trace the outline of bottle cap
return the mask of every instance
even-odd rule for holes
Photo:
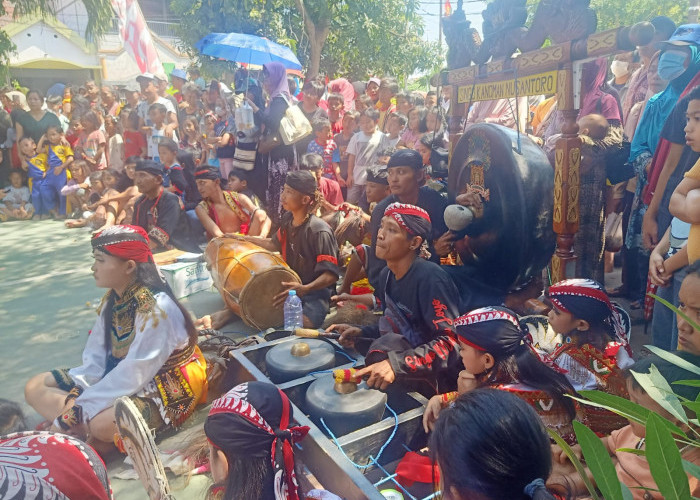
[[[294,290],[289,290],[289,296],[293,296],[296,295],[296,291]]]

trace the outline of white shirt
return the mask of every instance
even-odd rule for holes
[[[75,401],[82,408],[85,421],[93,418],[102,411],[114,405],[116,398],[138,394],[155,376],[175,350],[188,347],[188,336],[183,315],[175,302],[164,291],[154,295],[156,302],[153,310],[146,313],[137,313],[134,323],[135,337],[126,356],[105,376],[107,347],[104,328],[104,309],[93,327],[82,355],[83,364],[70,370],[69,374],[75,383],[85,390]]]

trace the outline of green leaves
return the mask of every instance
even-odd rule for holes
[[[547,427],[547,431],[550,437],[554,440],[556,444],[560,446],[574,466],[587,488],[593,500],[604,500],[599,496],[595,486],[591,481],[586,472],[585,468],[566,441],[565,441],[555,432]]]
[[[687,423],[687,417],[683,408],[679,400],[668,383],[655,366],[651,365],[649,374],[639,373],[632,371],[634,377],[646,393],[674,417],[682,422]]]
[[[574,421],[573,425],[577,440],[580,445],[588,467],[595,478],[597,486],[605,500],[624,500],[621,485],[618,479],[614,465],[603,443],[596,434],[578,421]]]
[[[646,431],[646,454],[653,477],[659,490],[666,500],[687,500],[690,496],[689,484],[683,468],[680,453],[676,442],[661,421],[661,417],[651,412],[647,420]]]

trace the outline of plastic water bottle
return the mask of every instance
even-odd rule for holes
[[[290,331],[294,330],[296,328],[303,328],[303,310],[302,303],[295,290],[289,290],[287,299],[285,301],[283,311],[284,309],[284,329]]]

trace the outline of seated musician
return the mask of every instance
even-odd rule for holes
[[[197,333],[189,314],[175,298],[166,283],[161,280],[150,249],[147,235],[141,227],[116,225],[97,233],[92,240],[94,263],[92,268],[97,286],[108,289],[98,310],[99,317],[92,328],[82,355],[83,364],[76,368],[55,370],[37,375],[30,379],[25,388],[26,401],[42,416],[53,423],[51,430],[89,438],[89,443],[103,452],[112,446],[116,432],[114,403],[117,398],[128,395],[141,411],[149,427],[158,430],[180,426],[193,412],[197,404],[207,400],[206,362],[196,344]]]
[[[157,252],[177,248],[184,251],[200,253],[197,238],[191,233],[189,221],[183,209],[183,203],[179,196],[164,189],[163,184],[163,179],[165,172],[162,164],[152,160],[139,160],[136,165],[134,181],[141,195],[135,202],[133,210],[133,224],[139,226],[145,230],[149,237],[149,244],[152,251]]]
[[[271,223],[264,210],[256,207],[250,199],[245,195],[234,191],[224,190],[221,185],[220,173],[218,168],[210,165],[202,165],[195,170],[195,180],[202,200],[195,209],[195,213],[204,227],[209,238],[221,237],[227,233],[239,233],[265,237],[269,234]]]
[[[280,252],[290,268],[298,274],[302,284],[288,282],[282,283],[286,289],[273,298],[273,307],[281,307],[288,295],[288,291],[294,289],[303,303],[304,328],[317,328],[321,326],[330,309],[330,299],[334,292],[335,285],[339,277],[338,260],[338,246],[333,232],[328,224],[314,215],[320,195],[315,177],[308,171],[295,171],[287,174],[285,185],[281,195],[282,206],[287,212],[282,216],[280,228],[270,239],[252,236],[226,235],[247,240],[273,252]],[[206,327],[219,328],[232,319],[235,313],[227,309],[198,320],[198,324]]]
[[[340,344],[347,347],[355,346],[358,337],[375,338],[369,347],[365,360],[368,367],[357,371],[357,376],[368,377],[367,385],[383,389],[395,381],[422,379],[441,391],[446,388],[455,389],[461,363],[454,332],[453,321],[458,315],[457,288],[440,266],[421,257],[421,252],[425,252],[432,233],[430,218],[425,210],[412,205],[393,203],[386,208],[377,236],[376,245],[377,258],[384,259],[388,265],[379,277],[380,289],[376,292],[384,308],[384,314],[378,325],[368,326],[362,328],[345,324],[332,325],[328,330],[340,333]]]

